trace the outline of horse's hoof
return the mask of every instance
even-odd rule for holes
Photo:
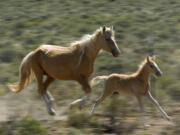
[[[52,103],[53,102],[55,101],[54,97],[50,96],[52,97],[49,97],[49,99]]]
[[[49,114],[52,116],[56,115],[56,111],[54,109],[50,109],[52,110],[49,110]]]

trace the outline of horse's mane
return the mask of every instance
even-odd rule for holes
[[[92,38],[94,38],[98,36],[100,34],[101,30],[100,28],[98,29],[92,34],[87,34],[83,35],[80,39],[72,42],[71,43],[70,45],[72,46],[81,45],[79,46],[83,45],[87,45],[87,42],[90,42]]]
[[[102,28],[97,29],[93,34],[86,34],[82,36],[79,40],[74,41],[70,43],[70,46],[76,46],[76,45],[80,46],[84,45],[88,45],[89,42],[91,42],[91,39],[95,38],[100,34],[102,33]],[[113,30],[109,28],[108,30],[114,37],[114,30]]]
[[[89,41],[91,39],[92,35],[88,34],[87,34],[85,35],[84,35],[78,40],[72,42],[71,45],[72,46],[78,45],[82,45],[82,43]]]
[[[141,73],[141,71],[144,67],[147,62],[146,58],[145,60],[144,60],[139,64],[138,69],[135,74],[138,74],[140,71]]]
[[[138,69],[140,69],[144,67],[147,62],[146,58],[145,60],[143,60],[140,64]]]
[[[96,39],[101,33],[102,35],[102,28],[97,29],[93,34],[87,34],[83,35],[80,39],[75,41],[70,44],[71,47],[75,50],[79,52],[81,52],[80,55],[79,61],[77,65],[77,67],[79,66],[82,60],[82,58],[85,53],[85,48],[87,48],[86,46],[90,45],[91,43],[92,45],[93,39]],[[110,29],[109,28],[110,33],[111,31],[113,35],[114,31]]]

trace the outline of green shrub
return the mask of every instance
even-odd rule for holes
[[[172,99],[179,101],[180,99],[180,91],[179,87],[180,89],[180,84],[179,83],[175,83],[169,87],[168,94],[170,95]]]
[[[63,135],[86,135],[88,133],[85,133],[81,130],[75,129],[71,129],[65,134]],[[90,135],[89,133],[88,135]]]
[[[17,123],[17,130],[16,128],[18,135],[47,135],[48,133],[47,129],[40,124],[40,122],[31,118],[28,117],[23,119]]]
[[[68,123],[72,126],[80,128],[80,127],[84,127],[88,125],[90,123],[91,119],[88,113],[85,113],[84,111],[73,108],[73,109],[70,110],[68,116]]]
[[[0,135],[6,135],[6,130],[5,129],[1,127],[0,130]]]

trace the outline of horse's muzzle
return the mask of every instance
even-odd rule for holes
[[[118,57],[120,54],[120,50],[113,49],[111,52],[114,57]]]
[[[164,74],[160,71],[157,71],[156,74],[157,77],[160,77]]]

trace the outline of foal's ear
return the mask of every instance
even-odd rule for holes
[[[154,55],[150,58],[153,58],[151,59],[155,61],[156,59],[156,55]]]
[[[106,27],[104,25],[102,28],[102,32],[105,33],[106,29]]]

